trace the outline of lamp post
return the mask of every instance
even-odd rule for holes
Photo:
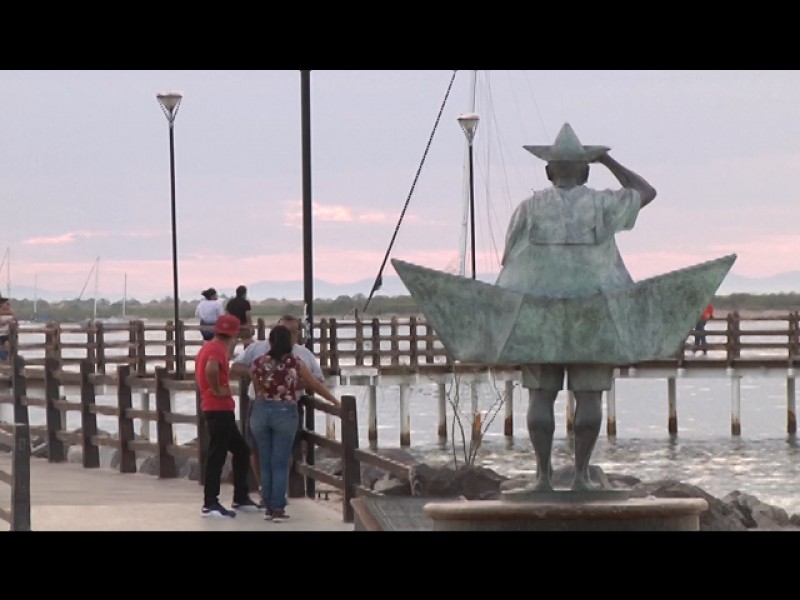
[[[472,279],[476,280],[475,234],[474,195],[473,145],[473,142],[479,121],[479,115],[474,113],[468,113],[458,117],[458,121],[467,138],[468,146],[470,197],[470,227]]]
[[[176,221],[175,184],[174,139],[174,123],[182,98],[182,92],[162,92],[157,94],[157,98],[168,121],[169,127],[170,159],[171,193],[172,252],[174,310],[176,375],[178,379],[183,379],[182,342],[182,327],[180,326],[179,309],[177,248]]]
[[[310,84],[310,70],[301,70],[301,98],[302,174],[302,215],[304,274],[304,308],[305,334],[305,345],[313,354],[314,348],[313,305],[314,298],[313,291],[313,265],[312,218],[313,214],[312,197],[311,162],[311,143]]]

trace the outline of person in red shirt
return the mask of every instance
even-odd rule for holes
[[[707,342],[705,332],[706,323],[714,316],[714,307],[710,304],[708,304],[702,314],[695,326],[696,334],[695,332],[694,355],[701,349],[703,355],[707,355]]]
[[[201,411],[206,423],[209,440],[205,469],[204,501],[201,513],[203,517],[236,517],[236,511],[258,512],[258,505],[250,498],[247,479],[251,450],[241,434],[235,420],[235,404],[229,385],[229,352],[238,337],[240,326],[240,320],[232,315],[221,315],[214,324],[214,337],[200,348],[195,361],[195,377],[201,399]],[[232,454],[233,479],[234,487],[232,510],[225,508],[219,501],[221,473],[229,450]]]

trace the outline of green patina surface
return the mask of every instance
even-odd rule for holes
[[[735,260],[735,254],[583,297],[553,298],[508,289],[393,259],[392,264],[454,359],[464,362],[483,364],[621,364],[671,357],[679,350],[703,309],[710,301]]]

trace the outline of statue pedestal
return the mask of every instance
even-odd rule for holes
[[[708,508],[707,502],[700,498],[662,498],[648,497],[644,498],[560,502],[543,500],[527,501],[473,501],[429,502],[423,508],[425,515],[433,520],[433,531],[699,531],[699,515]]]

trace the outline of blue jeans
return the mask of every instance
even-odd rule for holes
[[[250,418],[250,428],[258,448],[261,474],[261,494],[268,510],[285,508],[290,459],[293,445],[299,422],[297,404],[274,401],[267,401],[255,398]]]
[[[0,336],[0,361],[4,361],[8,360],[9,355],[6,347],[9,337],[5,335]]]
[[[208,341],[214,338],[214,333],[213,331],[215,323],[213,322],[208,322],[201,319],[200,322],[200,332],[203,340]]]
[[[694,351],[702,350],[705,354],[707,351],[707,344],[705,332],[706,322],[700,319],[695,325],[694,329],[699,333],[695,334]]]

